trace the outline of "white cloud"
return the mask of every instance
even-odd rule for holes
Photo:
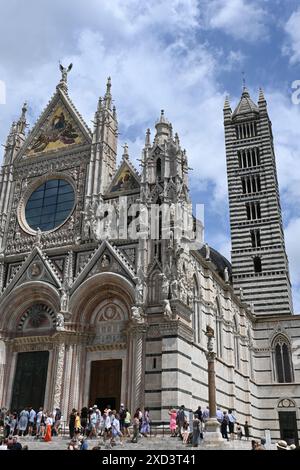
[[[283,53],[289,55],[290,55],[290,62],[293,64],[299,62],[300,58],[300,8],[292,13],[292,14],[286,23],[284,27],[285,32],[287,33],[288,39],[287,43],[283,46]]]
[[[206,11],[204,14],[204,25],[209,28],[221,30],[236,39],[241,39],[249,42],[253,42],[257,40],[262,40],[268,38],[268,26],[267,28],[268,19],[267,12],[261,6],[261,2],[242,0],[212,0],[207,5]]]
[[[294,289],[294,304],[296,312],[294,313],[300,313],[300,251],[299,247],[300,225],[300,217],[291,220],[288,225],[285,231],[285,236],[286,240],[287,250],[289,254],[289,264],[291,276],[292,281]]]

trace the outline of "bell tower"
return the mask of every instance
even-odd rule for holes
[[[236,293],[241,295],[248,304],[254,304],[254,311],[258,314],[279,315],[292,313],[292,301],[288,262],[285,247],[282,218],[271,122],[268,114],[266,100],[261,89],[257,105],[253,102],[246,87],[244,85],[241,98],[233,113],[227,97],[224,106],[224,121],[231,232],[233,285]]]

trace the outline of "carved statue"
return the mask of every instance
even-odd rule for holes
[[[144,297],[144,284],[142,279],[140,278],[142,277],[138,277],[134,279],[137,281],[135,289],[135,295],[136,303],[143,303]]]
[[[208,262],[210,259],[210,248],[207,242],[205,245],[205,257]]]
[[[240,297],[241,301],[242,301],[244,297],[243,290],[241,287],[239,291],[240,291]]]
[[[169,281],[164,273],[163,273],[160,275],[162,279],[162,297],[163,299],[167,299],[169,294]]]
[[[64,315],[60,312],[59,311],[56,315],[56,324],[57,328],[62,329],[64,328]]]
[[[171,283],[171,295],[172,299],[176,299],[178,296],[178,283],[177,279],[173,279],[173,281]]]
[[[67,80],[68,73],[69,73],[72,68],[73,64],[71,62],[68,67],[64,67],[61,63],[59,65],[62,76],[61,80],[64,82],[68,81]]]
[[[61,288],[61,296],[60,300],[61,306],[61,311],[63,312],[67,312],[68,310],[69,296],[65,288],[63,288],[65,287]]]
[[[110,260],[109,258],[105,253],[102,257],[101,262],[101,266],[104,267],[108,267],[110,264]]]
[[[143,318],[141,314],[141,308],[136,306],[132,306],[131,310],[132,314],[132,320],[137,323],[143,323]]]
[[[42,233],[41,229],[38,227],[36,232],[35,243],[36,246],[40,246],[41,245],[41,241]]]
[[[170,319],[172,318],[173,314],[170,304],[169,300],[165,299],[164,301],[163,299],[164,309],[164,316]]]
[[[224,280],[227,285],[229,282],[229,274],[228,269],[229,268],[225,267],[224,272]]]

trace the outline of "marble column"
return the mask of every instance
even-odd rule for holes
[[[208,339],[207,346],[207,350],[206,354],[208,366],[208,395],[210,416],[209,417],[205,424],[205,428],[204,441],[207,446],[212,447],[217,447],[222,446],[224,442],[222,436],[220,432],[220,424],[217,419],[216,414],[216,395],[215,372],[215,360],[216,354],[213,349],[214,329],[207,327],[206,335]]]
[[[144,406],[144,386],[145,356],[144,351],[146,327],[144,323],[139,323],[130,325],[129,334],[129,352],[128,397],[128,403],[132,412],[135,412],[136,408]]]
[[[53,396],[53,408],[61,408],[62,404],[63,380],[64,369],[65,355],[65,342],[61,338],[55,348],[56,363],[56,367],[54,379]]]

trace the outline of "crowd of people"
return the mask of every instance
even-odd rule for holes
[[[101,411],[97,404],[90,408],[84,407],[80,410],[72,409],[68,421],[68,429],[70,440],[67,446],[67,450],[100,450],[100,440],[106,449],[118,445],[122,446],[124,441],[137,443],[140,437],[147,437],[151,434],[150,424],[151,426],[149,408],[137,408],[132,416],[127,407],[122,403],[118,411],[107,405],[105,409]],[[27,436],[48,442],[61,433],[62,417],[61,409],[57,408],[52,412],[45,411],[41,407],[37,412],[31,407],[23,409],[20,413],[10,411],[5,409],[0,410],[0,450],[28,450],[27,445],[22,446],[17,437]],[[198,447],[206,431],[206,425],[210,418],[210,412],[208,407],[202,409],[200,405],[193,413],[182,405],[179,409],[174,407],[169,409],[169,420],[170,437],[178,437],[184,445]],[[250,436],[249,425],[247,421],[242,425],[238,422],[233,410],[223,411],[218,407],[216,417],[220,425],[220,430],[224,440],[242,439],[249,440]],[[265,441],[262,437],[260,441],[252,439],[251,444],[251,450],[265,450]],[[295,448],[295,444],[289,445],[281,439],[276,445],[278,450],[291,450]],[[97,439],[99,444],[91,445],[92,439]]]
[[[68,450],[88,450],[88,444],[87,439],[94,439],[101,437],[106,446],[112,447],[118,444],[123,446],[123,439],[128,438],[132,443],[136,443],[141,436],[147,437],[150,433],[150,416],[148,407],[142,410],[138,407],[132,417],[129,410],[122,403],[118,411],[113,409],[108,404],[102,412],[97,405],[89,408],[85,406],[79,411],[74,408],[71,412],[68,422],[68,429],[71,440],[68,445]],[[24,409],[19,413],[1,409],[0,414],[0,436],[2,431],[3,436],[6,441],[16,440],[18,436],[31,436],[46,442],[51,441],[53,436],[57,436],[60,432],[62,417],[61,410],[57,407],[53,412],[45,411],[41,408],[36,412],[31,406]]]
[[[171,437],[180,436],[184,444],[191,444],[195,447],[197,447],[203,438],[206,428],[206,424],[210,417],[209,407],[202,410],[200,405],[193,413],[186,409],[183,404],[179,409],[173,408],[169,409],[170,423],[170,427]],[[248,440],[250,436],[249,425],[246,420],[242,428],[232,410],[223,411],[219,408],[217,410],[216,417],[220,425],[220,430],[223,438],[227,440],[237,438],[241,440],[243,437]]]

